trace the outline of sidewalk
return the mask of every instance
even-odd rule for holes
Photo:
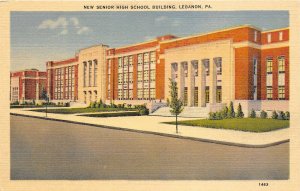
[[[176,135],[175,125],[163,124],[161,122],[175,121],[175,117],[147,116],[139,116],[119,117],[99,118],[80,116],[77,114],[58,114],[48,113],[48,117],[45,118],[45,113],[30,111],[27,111],[31,109],[11,109],[10,114],[29,116],[40,118],[83,124],[85,124],[102,127],[144,133],[154,134],[162,136],[174,137],[208,142],[247,147],[265,147],[278,144],[289,141],[289,128],[269,132],[259,133],[246,132],[230,130],[195,127],[179,125],[179,133]],[[178,118],[178,120],[187,120],[187,118]]]

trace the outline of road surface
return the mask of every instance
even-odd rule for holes
[[[11,115],[11,179],[36,180],[109,180],[212,180],[285,179],[289,179],[289,142],[265,148],[249,148],[225,145],[182,139],[111,129],[47,120]]]

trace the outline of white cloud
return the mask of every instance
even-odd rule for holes
[[[177,20],[174,20],[171,25],[175,27],[180,26],[181,25],[181,21]]]
[[[60,32],[57,33],[60,35],[66,35],[70,33],[68,32],[74,30],[76,34],[80,35],[84,34],[88,34],[91,30],[89,27],[80,25],[79,19],[75,17],[68,18],[64,17],[59,17],[59,18],[51,20],[52,19],[48,19],[41,22],[37,28],[40,30],[42,29],[44,30],[48,29],[53,30],[57,29],[55,30],[61,29]]]
[[[161,16],[156,18],[155,17],[155,22],[158,23],[160,23],[168,19],[167,18],[166,16]]]
[[[90,30],[88,27],[84,26],[84,27],[79,28],[79,30],[77,30],[77,34],[79,35],[84,34],[88,34]]]
[[[73,26],[76,26],[74,27],[79,28],[79,22],[78,18],[74,17],[73,17],[71,18],[70,19],[71,23],[72,21]]]
[[[68,34],[68,30],[66,29],[63,30],[59,33],[62,35],[67,35]]]
[[[66,18],[64,17],[60,17],[56,20],[54,20],[48,19],[43,21],[38,27],[38,29],[54,29],[62,27],[60,28],[66,28],[68,26],[68,22]]]

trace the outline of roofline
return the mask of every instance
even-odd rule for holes
[[[78,49],[78,53],[82,50],[88,49],[94,47],[100,46],[105,47],[109,47],[109,45],[101,44],[94,44],[96,45],[92,45],[84,48]]]
[[[289,29],[289,27],[283,27],[285,28],[281,28],[273,29],[260,32],[262,33],[266,33],[278,31],[283,30]]]
[[[74,56],[76,57],[67,58],[67,59],[52,61],[54,60],[50,61],[48,61],[45,63],[51,62],[55,64],[60,62],[64,62],[72,59],[78,59],[78,56]],[[76,60],[75,62],[77,62]]]
[[[153,42],[158,41],[157,39],[154,39],[150,40],[142,42],[132,44],[119,47],[115,48],[111,48],[107,50],[110,50],[115,49],[116,50],[130,47],[135,46],[136,46],[149,43]]]
[[[10,73],[24,72],[26,71],[30,71],[43,72],[47,72],[45,71],[41,71],[38,69],[33,69],[35,70],[29,69],[22,69],[24,70],[10,71]]]
[[[211,34],[222,32],[228,31],[241,28],[245,28],[247,27],[255,29],[259,31],[261,31],[263,30],[259,28],[249,24],[244,24],[246,25],[240,25],[228,28],[220,29],[215,31],[204,33],[197,34],[184,37],[168,40],[161,42],[159,43],[164,43],[173,42],[178,40],[182,40],[191,38],[195,37],[199,37]]]

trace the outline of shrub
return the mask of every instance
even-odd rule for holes
[[[222,111],[218,112],[216,112],[215,117],[216,115],[216,120],[222,120],[223,119],[222,115]]]
[[[256,111],[255,113],[254,109],[252,109],[249,116],[251,118],[256,118]]]
[[[222,111],[221,110],[221,115],[223,119],[227,118],[228,116],[228,108],[226,105]]]
[[[260,114],[260,118],[265,119],[268,117],[267,112],[266,113],[263,109]]]
[[[290,112],[288,111],[285,112],[286,120],[290,120]]]
[[[122,108],[122,104],[118,104],[117,107],[118,108]]]
[[[103,102],[101,98],[99,102],[100,108],[103,104]]]
[[[285,113],[283,111],[279,111],[278,114],[278,119],[281,120],[285,120],[286,118]]]
[[[136,107],[140,115],[148,115],[149,113],[149,109],[144,105],[137,105]]]
[[[70,107],[70,102],[66,102],[65,105],[65,107]]]
[[[132,107],[132,104],[128,104],[127,107],[130,108]]]
[[[216,118],[216,113],[214,112],[209,112],[209,120],[215,120]]]
[[[170,104],[170,101],[168,97],[166,101],[167,101],[167,105],[169,108]]]
[[[227,118],[234,118],[235,117],[235,113],[233,105],[233,102],[231,101],[229,106]]]
[[[108,106],[108,104],[107,106],[104,102],[101,106],[104,108],[107,108]],[[99,105],[100,105],[100,104],[99,103]]]
[[[278,119],[278,115],[276,111],[274,110],[272,113],[272,119]]]
[[[244,114],[242,110],[241,104],[239,103],[236,115],[237,118],[243,118],[244,116]]]

